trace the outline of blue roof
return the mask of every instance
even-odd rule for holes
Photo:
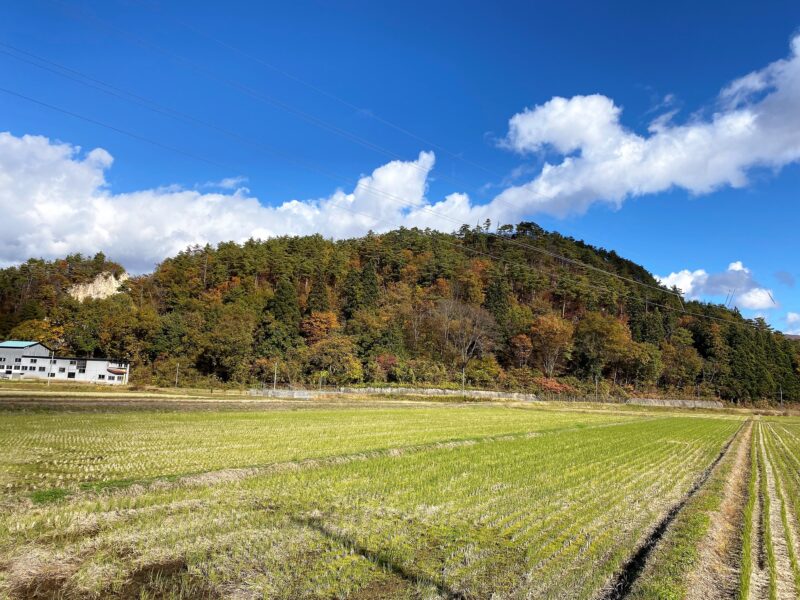
[[[11,340],[7,340],[9,341],[0,342],[0,348],[25,348],[34,345],[38,344],[40,342],[31,341]]]

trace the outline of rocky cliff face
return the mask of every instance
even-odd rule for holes
[[[120,285],[130,277],[124,272],[120,277],[116,277],[111,273],[100,273],[93,281],[82,284],[77,284],[69,288],[68,292],[70,296],[79,301],[89,298],[94,299],[103,299],[118,293]]]

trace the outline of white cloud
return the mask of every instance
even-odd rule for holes
[[[758,310],[773,308],[776,306],[770,290],[763,288],[754,288],[740,294],[737,294],[736,299],[737,306],[747,309]]]
[[[554,151],[562,155],[560,162],[548,163],[527,183],[503,182],[506,188],[487,204],[477,205],[466,194],[454,192],[433,203],[427,197],[428,177],[436,162],[433,152],[421,152],[414,161],[393,161],[362,177],[352,191],[337,190],[325,198],[287,201],[273,206],[252,194],[239,176],[190,188],[176,185],[117,194],[106,185],[105,174],[114,161],[108,151],[99,148],[84,154],[78,147],[43,137],[0,133],[0,264],[16,263],[32,256],[54,257],[77,251],[88,253],[103,250],[133,270],[142,270],[191,244],[287,234],[322,233],[333,238],[359,235],[370,229],[380,231],[403,225],[450,231],[465,223],[473,226],[489,218],[495,223],[513,223],[537,213],[560,215],[582,211],[598,200],[620,206],[628,197],[659,192],[678,186],[698,195],[725,185],[744,186],[750,169],[760,166],[778,168],[800,158],[800,45],[800,35],[792,41],[791,55],[727,85],[720,94],[717,112],[707,119],[674,124],[674,112],[655,117],[646,136],[626,130],[620,122],[622,109],[609,98],[598,94],[552,100],[512,116],[504,145],[521,154]],[[709,274],[702,270],[675,272],[664,279],[693,295],[724,295],[737,288],[736,300],[742,307],[765,308],[770,291],[752,282],[752,276],[741,263],[732,263],[725,273]],[[732,285],[734,278],[751,280],[747,286]],[[532,177],[525,165],[514,176]],[[674,102],[671,98],[661,110],[671,109]]]
[[[719,298],[723,296],[727,299],[731,295],[730,303],[742,309],[757,310],[771,309],[776,307],[773,297],[772,290],[763,287],[757,282],[748,268],[743,265],[742,261],[731,262],[725,272],[709,274],[704,268],[693,271],[686,269],[663,276],[655,276],[661,283],[669,287],[675,286],[682,291],[687,298],[698,299],[705,297]]]
[[[696,297],[700,295],[695,293],[695,290],[701,289],[705,284],[708,278],[707,272],[702,269],[691,271],[685,269],[680,271],[672,273],[663,277],[656,276],[661,283],[669,288],[676,287],[684,293],[688,298]]]
[[[728,271],[749,273],[749,269],[748,269],[743,265],[742,261],[736,261],[729,264]]]
[[[593,202],[602,201],[619,207],[629,197],[661,192],[677,186],[699,195],[724,186],[742,187],[746,184],[748,171],[755,167],[779,168],[800,158],[800,42],[800,34],[792,40],[790,56],[729,84],[721,91],[718,110],[707,120],[695,120],[679,125],[672,124],[673,114],[666,114],[653,120],[647,137],[624,128],[620,121],[621,109],[610,98],[600,95],[576,96],[568,99],[558,97],[512,116],[504,145],[522,154],[551,150],[563,156],[560,163],[546,165],[538,176],[525,184],[509,187],[498,196],[503,200],[556,216],[585,211]]]
[[[0,207],[4,215],[0,223],[0,262],[7,264],[19,262],[33,256],[52,258],[78,251],[92,253],[101,250],[133,270],[149,269],[154,263],[195,243],[262,238],[284,234],[302,234],[320,232],[333,237],[359,235],[370,229],[389,229],[393,223],[413,223],[416,219],[443,228],[443,224],[424,214],[427,177],[435,162],[434,154],[422,152],[416,161],[395,161],[382,166],[360,179],[353,192],[336,191],[327,198],[303,201],[292,200],[274,207],[265,206],[246,189],[240,187],[231,192],[204,192],[174,186],[115,194],[106,185],[105,172],[114,161],[108,152],[99,148],[83,155],[80,148],[39,136],[17,136],[0,132]],[[218,187],[237,187],[242,179],[218,182]]]
[[[791,335],[800,335],[800,313],[794,312],[787,312],[787,313],[784,319],[788,327],[784,332],[785,333]]]
[[[216,181],[209,181],[195,186],[199,189],[212,189],[235,190],[244,190],[249,192],[248,188],[243,185],[248,182],[248,178],[244,176],[236,176],[234,177],[229,177]]]
[[[495,222],[511,214],[492,205],[474,205],[466,194],[452,193],[436,204],[426,199],[428,177],[436,162],[433,152],[421,152],[415,161],[393,161],[360,178],[351,193],[340,189],[321,199],[287,201],[275,206],[264,205],[243,184],[242,177],[204,183],[192,190],[176,185],[116,194],[106,185],[105,172],[114,163],[110,153],[100,148],[83,155],[78,147],[41,136],[17,136],[0,131],[0,209],[5,217],[0,222],[0,264],[12,264],[34,257],[54,258],[72,252],[94,253],[101,250],[133,271],[147,270],[155,263],[193,244],[297,234],[319,233],[336,238],[363,235],[367,230],[384,231],[403,225],[450,231],[465,223],[476,224],[490,218]]]

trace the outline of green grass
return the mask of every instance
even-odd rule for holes
[[[66,498],[70,494],[67,490],[60,488],[53,488],[49,489],[35,491],[30,493],[30,497],[33,503],[38,504],[44,504],[57,502]]]
[[[0,428],[0,447],[24,449],[12,454],[14,489],[27,490],[24,478],[68,490],[71,496],[53,504],[12,503],[0,512],[0,583],[10,589],[27,589],[17,566],[26,564],[39,580],[58,573],[57,588],[64,597],[104,597],[120,593],[149,597],[194,597],[209,593],[276,598],[403,597],[592,597],[610,578],[671,506],[678,502],[741,424],[739,419],[603,413],[473,407],[283,411],[264,413],[30,413]],[[188,472],[226,469],[255,464],[274,464],[272,469],[241,473],[225,471],[190,483],[175,476]],[[91,487],[125,478],[171,480],[98,492]],[[51,485],[53,481],[79,482],[90,488]],[[58,453],[69,455],[54,465]]]

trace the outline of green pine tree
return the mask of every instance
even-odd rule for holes
[[[371,260],[362,268],[361,275],[362,300],[364,307],[371,308],[377,305],[379,294],[379,284],[377,275],[374,264]]]
[[[313,281],[312,286],[307,303],[307,311],[309,314],[313,312],[324,312],[330,310],[330,304],[327,287],[323,273],[319,272]]]
[[[361,278],[358,272],[351,269],[347,274],[344,283],[342,308],[345,318],[350,319],[358,310],[364,306],[363,289]]]
[[[299,305],[295,287],[288,277],[280,277],[273,296],[268,303],[268,309],[278,321],[298,328],[301,316]]]
[[[511,289],[506,280],[501,273],[495,273],[486,289],[484,302],[484,306],[495,318],[498,323],[503,325],[508,321],[508,317],[511,306],[510,301]]]

